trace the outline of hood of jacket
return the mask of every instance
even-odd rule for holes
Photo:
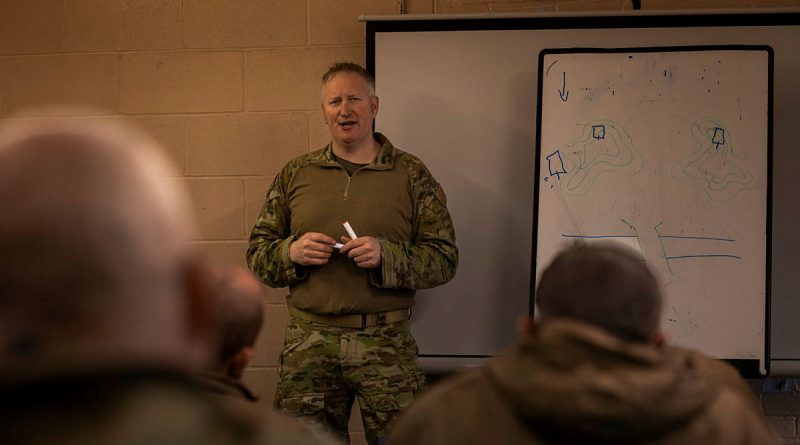
[[[597,327],[573,320],[551,319],[537,326],[535,334],[506,353],[494,359],[484,368],[488,378],[525,424],[530,425],[539,435],[557,437],[568,442],[605,443],[632,443],[661,436],[681,428],[711,404],[717,396],[719,389],[712,381],[686,366],[684,361],[668,348],[624,341]]]

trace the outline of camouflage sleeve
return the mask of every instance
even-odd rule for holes
[[[283,174],[279,174],[272,183],[266,197],[265,203],[250,236],[246,257],[248,266],[263,282],[272,287],[284,287],[300,281],[306,277],[305,270],[300,266],[296,266],[289,258],[289,247],[295,238],[290,232],[290,224],[285,192],[285,178]]]
[[[411,179],[411,187],[415,208],[413,225],[414,229],[413,240],[409,242],[392,242],[380,238],[382,261],[379,277],[377,269],[372,275],[372,284],[378,287],[387,288],[422,289],[431,288],[448,282],[455,274],[458,263],[458,250],[455,243],[455,234],[451,217],[446,206],[446,197],[441,186],[419,160],[407,161]]]

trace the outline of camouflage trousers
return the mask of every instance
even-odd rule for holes
[[[408,321],[381,326],[362,328],[343,328],[316,323],[290,316],[280,360],[278,385],[274,406],[291,415],[303,418],[337,436],[349,444],[348,424],[354,399],[358,398],[367,441],[371,444],[385,444],[388,426],[398,412],[410,404],[414,396],[425,384],[425,378],[418,365],[416,343],[410,333],[410,325]]]

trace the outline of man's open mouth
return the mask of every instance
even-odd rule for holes
[[[349,128],[356,124],[356,122],[354,121],[344,121],[338,123],[339,126],[345,128]]]

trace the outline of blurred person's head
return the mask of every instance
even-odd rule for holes
[[[160,147],[144,133],[116,118],[67,118],[11,119],[0,126],[0,253],[0,369],[43,358],[157,363],[192,368],[206,366],[208,316],[199,267],[186,242],[194,235],[185,197]]]
[[[540,314],[539,322],[543,323],[554,317],[574,319],[600,327],[618,337],[629,341],[642,342],[661,342],[660,320],[662,307],[662,298],[657,280],[639,254],[623,246],[615,244],[576,244],[560,252],[542,274],[536,292],[536,304]]]
[[[263,323],[263,311],[262,306],[263,286],[248,269],[230,267],[217,269],[211,274],[210,291],[210,298],[214,315],[218,346],[213,357],[213,370],[233,379],[240,379],[244,371],[254,354],[255,343]]]

